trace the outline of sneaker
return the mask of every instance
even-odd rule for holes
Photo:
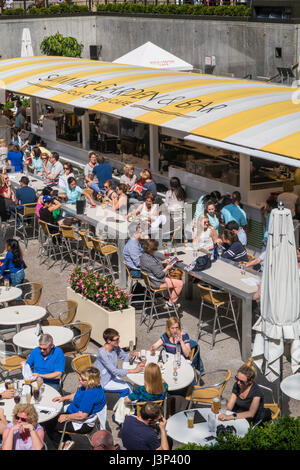
[[[71,440],[69,440],[64,443],[62,451],[63,450],[70,450],[75,444],[75,442]]]
[[[23,227],[23,223],[20,223],[17,225],[17,229],[21,229]]]
[[[169,303],[169,301],[166,302],[166,303],[168,307],[173,309],[173,307],[174,309],[173,304]],[[180,303],[176,303],[175,306],[177,310],[181,307],[181,304]]]

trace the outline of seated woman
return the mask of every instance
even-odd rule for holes
[[[119,347],[120,335],[115,329],[109,328],[103,332],[103,336],[105,343],[103,347],[99,348],[95,365],[99,369],[101,376],[101,382],[105,392],[110,392],[119,393],[120,397],[128,396],[132,390],[130,385],[120,377],[126,377],[128,374],[140,372],[144,368],[144,364],[140,363],[133,369],[122,369],[118,368],[118,357],[124,361],[129,361],[131,355],[126,353]],[[133,352],[132,355],[138,356],[138,352]]]
[[[33,405],[27,404],[17,404],[13,410],[13,422],[6,425],[3,434],[3,439],[2,450],[42,450],[44,446],[44,431],[42,426],[38,422],[38,415]]]
[[[134,166],[130,164],[126,164],[123,170],[124,172],[120,179],[120,183],[125,185],[128,186],[129,190],[130,191],[136,182],[137,180],[136,174],[135,176],[134,171]]]
[[[259,421],[266,421],[272,418],[270,410],[264,408],[264,396],[262,390],[255,382],[256,374],[256,370],[253,364],[254,362],[252,357],[239,368],[235,379],[236,381],[233,387],[231,395],[227,405],[227,410],[232,412],[232,414],[220,414],[217,418],[221,421],[225,421],[235,419],[240,419],[245,418],[251,423],[255,424]]]
[[[172,177],[170,180],[170,189],[167,191],[165,199],[165,204],[169,211],[172,212],[179,211],[183,209],[184,207],[185,196],[185,192],[181,184],[180,180],[176,177]]]
[[[127,215],[127,207],[128,199],[126,194],[126,190],[127,186],[121,183],[116,186],[116,191],[118,198],[113,198],[112,201],[112,206],[115,211],[117,211],[123,215]]]
[[[159,347],[163,346],[166,350],[167,353],[176,354],[177,346],[178,344],[181,352],[187,359],[189,356],[191,351],[190,344],[190,339],[188,333],[183,333],[181,325],[180,320],[175,317],[170,317],[166,323],[166,331],[157,342],[152,345],[150,349],[152,353],[156,351]]]
[[[28,168],[34,172],[35,174],[39,174],[42,172],[43,168],[43,161],[41,157],[41,150],[38,148],[40,147],[33,147],[31,154],[32,162],[28,164]]]
[[[5,174],[0,174],[0,216],[2,221],[6,221],[10,218],[11,214],[9,211],[9,206],[13,205],[16,203],[16,199],[14,191],[12,189],[8,174],[4,173]]]
[[[209,222],[210,226],[214,229],[217,235],[219,234],[219,220],[216,214],[216,207],[214,203],[210,200],[209,200],[206,205],[204,212],[204,215],[208,217]]]
[[[213,250],[214,244],[218,242],[218,236],[216,232],[210,225],[208,217],[205,215],[201,215],[197,220],[197,224],[194,231],[193,242],[194,247],[197,249]]]
[[[10,145],[8,151],[9,149],[7,156],[7,161],[9,166],[13,166],[15,168],[15,172],[23,172],[24,168],[23,160],[23,156],[22,153],[16,145]]]
[[[72,177],[74,178],[73,168],[71,163],[67,162],[66,161],[63,165],[63,169],[64,171],[63,175],[60,175],[58,185],[59,191],[66,192],[67,187],[68,183],[68,178]]]
[[[70,176],[67,179],[67,186],[65,187],[65,191],[58,196],[64,199],[67,199],[67,203],[74,204],[76,204],[76,201],[80,200],[81,196],[85,196],[89,201],[91,207],[96,207],[96,203],[93,198],[90,194],[87,188],[83,189],[79,186],[77,185],[76,180],[74,177]]]
[[[125,397],[125,404],[129,404],[133,402],[141,402],[161,400],[165,398],[168,388],[167,382],[163,382],[160,367],[156,364],[151,362],[145,367],[144,376],[144,385],[139,387],[129,395],[130,396]]]
[[[39,221],[40,217],[40,214],[39,216],[40,210],[43,206],[43,199],[46,195],[51,197],[52,199],[53,195],[53,189],[51,186],[47,186],[43,188],[42,192],[38,198],[37,200],[37,204],[36,213]]]
[[[227,229],[225,229],[222,236],[223,244],[221,245],[223,250],[222,257],[223,258],[238,262],[248,262],[248,258],[247,253],[245,249],[239,240],[237,235],[231,231]]]
[[[168,286],[170,292],[170,296],[169,300],[166,304],[170,307],[177,303],[179,297],[182,290],[183,285],[183,281],[179,279],[175,279],[167,277],[168,272],[174,265],[167,264],[164,268],[164,265],[168,260],[161,261],[155,257],[155,253],[159,245],[159,241],[152,239],[146,239],[143,244],[143,252],[140,258],[140,269],[148,275],[151,285],[155,288],[165,288]]]
[[[106,180],[104,183],[104,188],[105,192],[102,198],[102,202],[104,202],[112,206],[118,201],[118,196],[116,191],[114,191],[113,186],[113,184],[111,180]]]
[[[18,241],[14,239],[8,239],[6,242],[6,249],[7,253],[4,260],[3,264],[0,268],[0,273],[1,277],[9,277],[11,281],[11,285],[15,286],[22,283],[24,280],[25,275],[24,271],[25,265],[20,247]]]
[[[57,233],[59,230],[58,224],[62,224],[63,219],[58,219],[54,214],[59,210],[61,206],[61,202],[51,196],[46,194],[43,198],[43,206],[40,208],[39,213],[40,220],[49,224],[49,229],[50,233]]]
[[[79,382],[80,386],[76,392],[64,396],[54,397],[52,401],[57,402],[72,401],[69,405],[64,405],[64,412],[58,416],[57,420],[48,421],[45,426],[47,433],[57,449],[62,434],[58,432],[64,428],[64,423],[67,422],[66,429],[68,431],[81,433],[89,433],[94,426],[98,414],[106,405],[106,399],[104,391],[100,384],[100,374],[98,369],[94,367],[89,367],[80,372]]]
[[[134,216],[139,216],[139,220],[143,229],[149,229],[158,216],[158,209],[157,204],[154,204],[154,199],[155,199],[154,195],[150,192],[148,192],[145,197],[145,202],[141,203],[137,208],[132,211],[128,213],[127,217],[128,219]]]

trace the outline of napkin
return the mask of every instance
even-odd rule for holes
[[[256,286],[260,283],[259,282],[257,279],[249,277],[249,278],[242,279],[242,281],[246,284],[250,286]]]
[[[30,367],[29,364],[25,363],[22,363],[22,373],[24,380],[27,379],[31,380],[32,378],[32,372]]]

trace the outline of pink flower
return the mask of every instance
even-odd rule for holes
[[[107,300],[107,299],[104,295],[103,300],[105,303]]]

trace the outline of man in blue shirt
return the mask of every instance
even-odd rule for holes
[[[221,212],[221,216],[226,224],[231,221],[234,220],[239,224],[239,227],[245,227],[247,224],[247,219],[245,211],[241,208],[239,204],[240,202],[240,193],[236,190],[232,195],[232,203],[228,204],[229,205],[224,206]]]
[[[65,370],[65,357],[62,350],[59,348],[54,346],[52,336],[48,334],[42,334],[39,339],[39,345],[37,348],[33,349],[27,360],[27,362],[33,371],[33,377],[34,381],[38,377],[43,377],[44,383],[53,387],[59,392],[61,391],[60,380]]]
[[[140,257],[143,251],[142,247],[140,242],[143,237],[143,233],[141,230],[140,226],[137,226],[134,233],[133,233],[131,238],[129,239],[124,248],[123,253],[124,260],[127,266],[130,270],[132,277],[141,277],[140,266]]]
[[[15,212],[23,214],[24,212],[24,204],[28,204],[35,203],[36,201],[36,194],[33,188],[29,187],[29,181],[28,177],[24,176],[22,176],[19,183],[20,183],[20,187],[16,192],[16,201],[17,199],[19,205],[18,206],[14,206],[14,205],[9,206],[9,210],[13,216],[17,213]],[[17,219],[18,227],[19,229],[22,225],[22,221],[17,215]]]
[[[91,207],[96,207],[96,203],[95,202],[87,190],[88,189],[83,189],[78,186],[74,177],[69,177],[67,181],[66,193],[59,194],[59,197],[66,198],[68,203],[74,204],[77,202],[76,201],[80,200],[82,195],[86,197],[89,201],[91,205]]]
[[[104,162],[104,157],[100,154],[97,159],[98,163],[93,169],[89,179],[93,180],[96,175],[99,184],[93,183],[89,185],[94,191],[98,193],[101,189],[104,189],[104,182],[107,180],[112,180],[112,168],[110,164]]]

